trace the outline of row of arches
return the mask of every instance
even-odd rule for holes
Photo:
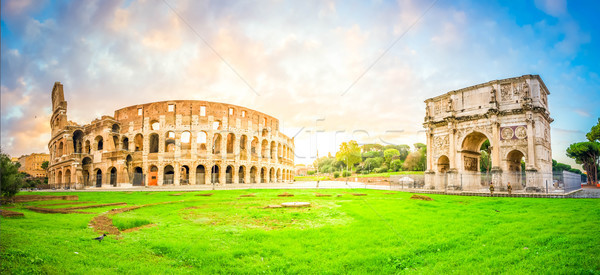
[[[175,169],[171,164],[163,166],[161,170],[157,165],[151,165],[148,170],[148,173],[144,174],[142,167],[134,167],[131,173],[124,173],[128,178],[124,180],[118,178],[120,175],[115,167],[110,167],[106,175],[99,167],[91,172],[85,169],[83,171],[83,182],[85,186],[90,186],[101,187],[107,184],[111,186],[117,186],[117,182],[128,182],[135,186],[147,186],[170,185],[177,184],[182,185],[195,184],[199,185],[204,184],[242,184],[265,183],[290,181],[293,180],[293,175],[292,170],[272,167],[262,167],[252,166],[248,169],[246,166],[222,165],[215,165],[208,167],[201,164],[196,166],[193,170],[187,165],[180,166],[179,181],[175,181]],[[63,178],[62,171],[58,171],[56,182],[59,186],[66,186]],[[163,175],[159,178],[159,172]]]
[[[230,156],[234,154],[239,154],[241,159],[257,158],[280,159],[292,159],[294,150],[285,144],[265,139],[261,140],[255,136],[250,142],[248,136],[243,134],[238,137],[233,133],[214,133],[210,139],[206,131],[200,131],[195,134],[196,146],[192,146],[193,137],[191,132],[185,130],[178,136],[172,131],[167,131],[162,138],[158,133],[150,133],[148,139],[148,153],[171,152],[175,152],[178,146],[183,151],[188,151],[195,147],[197,155],[205,155],[209,154],[220,155],[225,154]],[[101,151],[104,149],[104,140],[103,136],[95,136],[93,146],[89,140],[83,141],[84,136],[82,131],[78,130],[73,133],[73,145],[74,153],[79,153],[91,154],[92,150]],[[113,136],[113,148],[128,151],[144,151],[144,135],[139,133],[134,136],[132,143],[127,136],[123,136],[120,141],[117,135]],[[68,154],[66,147],[62,141],[54,145],[53,154],[52,158],[59,157]],[[161,144],[165,145],[161,148]]]

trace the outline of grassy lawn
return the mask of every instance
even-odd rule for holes
[[[19,204],[10,210],[24,212],[25,218],[1,218],[0,243],[0,273],[34,274],[39,273],[64,274],[132,273],[137,274],[193,273],[197,274],[228,273],[393,273],[406,272],[430,274],[443,273],[481,274],[486,273],[600,274],[600,200],[578,199],[495,198],[431,195],[433,201],[410,200],[410,193],[369,190],[317,190],[322,194],[331,194],[331,197],[315,197],[316,190],[285,190],[295,197],[277,197],[283,190],[249,190],[211,191],[214,195],[207,197],[194,195],[208,192],[79,192],[79,200],[100,203],[128,202],[127,206],[84,209],[94,214],[43,214],[26,210],[25,206],[65,202],[48,201]],[[110,209],[160,202],[176,202],[149,206],[109,216],[120,230],[143,225],[140,230],[109,236],[101,243],[91,239],[100,235],[88,226],[93,218]],[[308,201],[313,207],[262,209],[266,206],[287,201]],[[361,192],[368,196],[353,196],[346,192]],[[253,192],[256,197],[239,197]]]

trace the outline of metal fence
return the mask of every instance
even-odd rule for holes
[[[581,189],[581,176],[577,174],[564,171],[560,173],[544,173],[532,171],[522,172],[484,173],[474,172],[452,173],[432,173],[418,174],[396,175],[390,176],[390,188],[397,189],[409,189],[433,191],[446,192],[461,192],[484,193],[496,192],[507,193],[529,193],[562,194],[567,193]]]

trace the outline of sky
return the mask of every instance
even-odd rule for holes
[[[281,131],[295,140],[296,163],[312,163],[314,157],[336,152],[341,142],[353,139],[360,143],[409,144],[426,141],[422,125],[425,114],[424,100],[454,90],[493,80],[538,73],[550,91],[549,110],[554,121],[551,125],[553,159],[575,165],[564,153],[569,144],[581,141],[600,116],[600,20],[600,2],[555,0],[515,1],[424,0],[372,1],[210,1],[138,0],[76,1],[1,1],[1,58],[0,68],[1,104],[1,149],[12,156],[48,151],[47,144],[50,138],[51,90],[55,81],[63,82],[69,120],[84,125],[103,115],[113,115],[116,109],[143,103],[179,99],[204,100],[235,104],[263,112],[279,119]]]

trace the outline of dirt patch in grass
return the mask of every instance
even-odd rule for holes
[[[283,206],[279,205],[269,205],[263,208],[266,208],[264,209],[279,208],[283,208]]]
[[[0,214],[2,217],[11,218],[19,218],[24,217],[24,214],[19,212],[12,211],[4,209],[2,209],[0,210]]]
[[[96,232],[101,233],[105,233],[115,235],[120,235],[121,232],[113,225],[112,219],[104,215],[100,215],[95,217],[91,220],[90,225]]]
[[[75,207],[63,208],[61,209],[70,210],[82,209],[93,208],[97,208],[101,207],[112,206],[127,205],[127,203],[123,202],[120,202],[116,203],[110,203],[93,205],[81,206]]]
[[[361,193],[352,193],[353,196],[367,196],[367,194]]]
[[[27,209],[36,212],[40,213],[49,214],[95,214],[92,212],[86,212],[71,210],[68,208],[59,208],[55,209],[45,208],[39,207],[29,206],[25,208]]]
[[[330,197],[333,195],[329,194],[324,194],[316,193],[316,195],[315,193],[316,197]]]
[[[44,204],[36,205],[39,207],[46,206],[50,206],[67,205],[82,204],[91,203],[95,203],[90,201],[91,202],[70,202],[62,203],[48,204]]]
[[[256,197],[256,196],[253,192],[252,194],[247,194],[241,195],[238,197]]]
[[[278,197],[293,197],[294,195],[290,193],[285,192],[283,193],[278,195]]]
[[[56,200],[70,200],[77,201],[79,196],[75,195],[55,196],[47,195],[19,195],[14,197],[14,201],[17,202],[30,202],[35,201]]]
[[[382,194],[391,195],[396,194],[398,193],[384,193]]]
[[[410,199],[419,200],[429,201],[433,201],[433,199],[429,197],[424,195],[419,195],[415,194],[411,196]]]
[[[127,233],[140,230],[141,229],[148,228],[156,226],[156,224],[147,224],[142,226],[131,228],[121,231],[121,233]]]
[[[214,194],[212,193],[206,193],[202,194],[197,194],[194,196],[211,196]]]

